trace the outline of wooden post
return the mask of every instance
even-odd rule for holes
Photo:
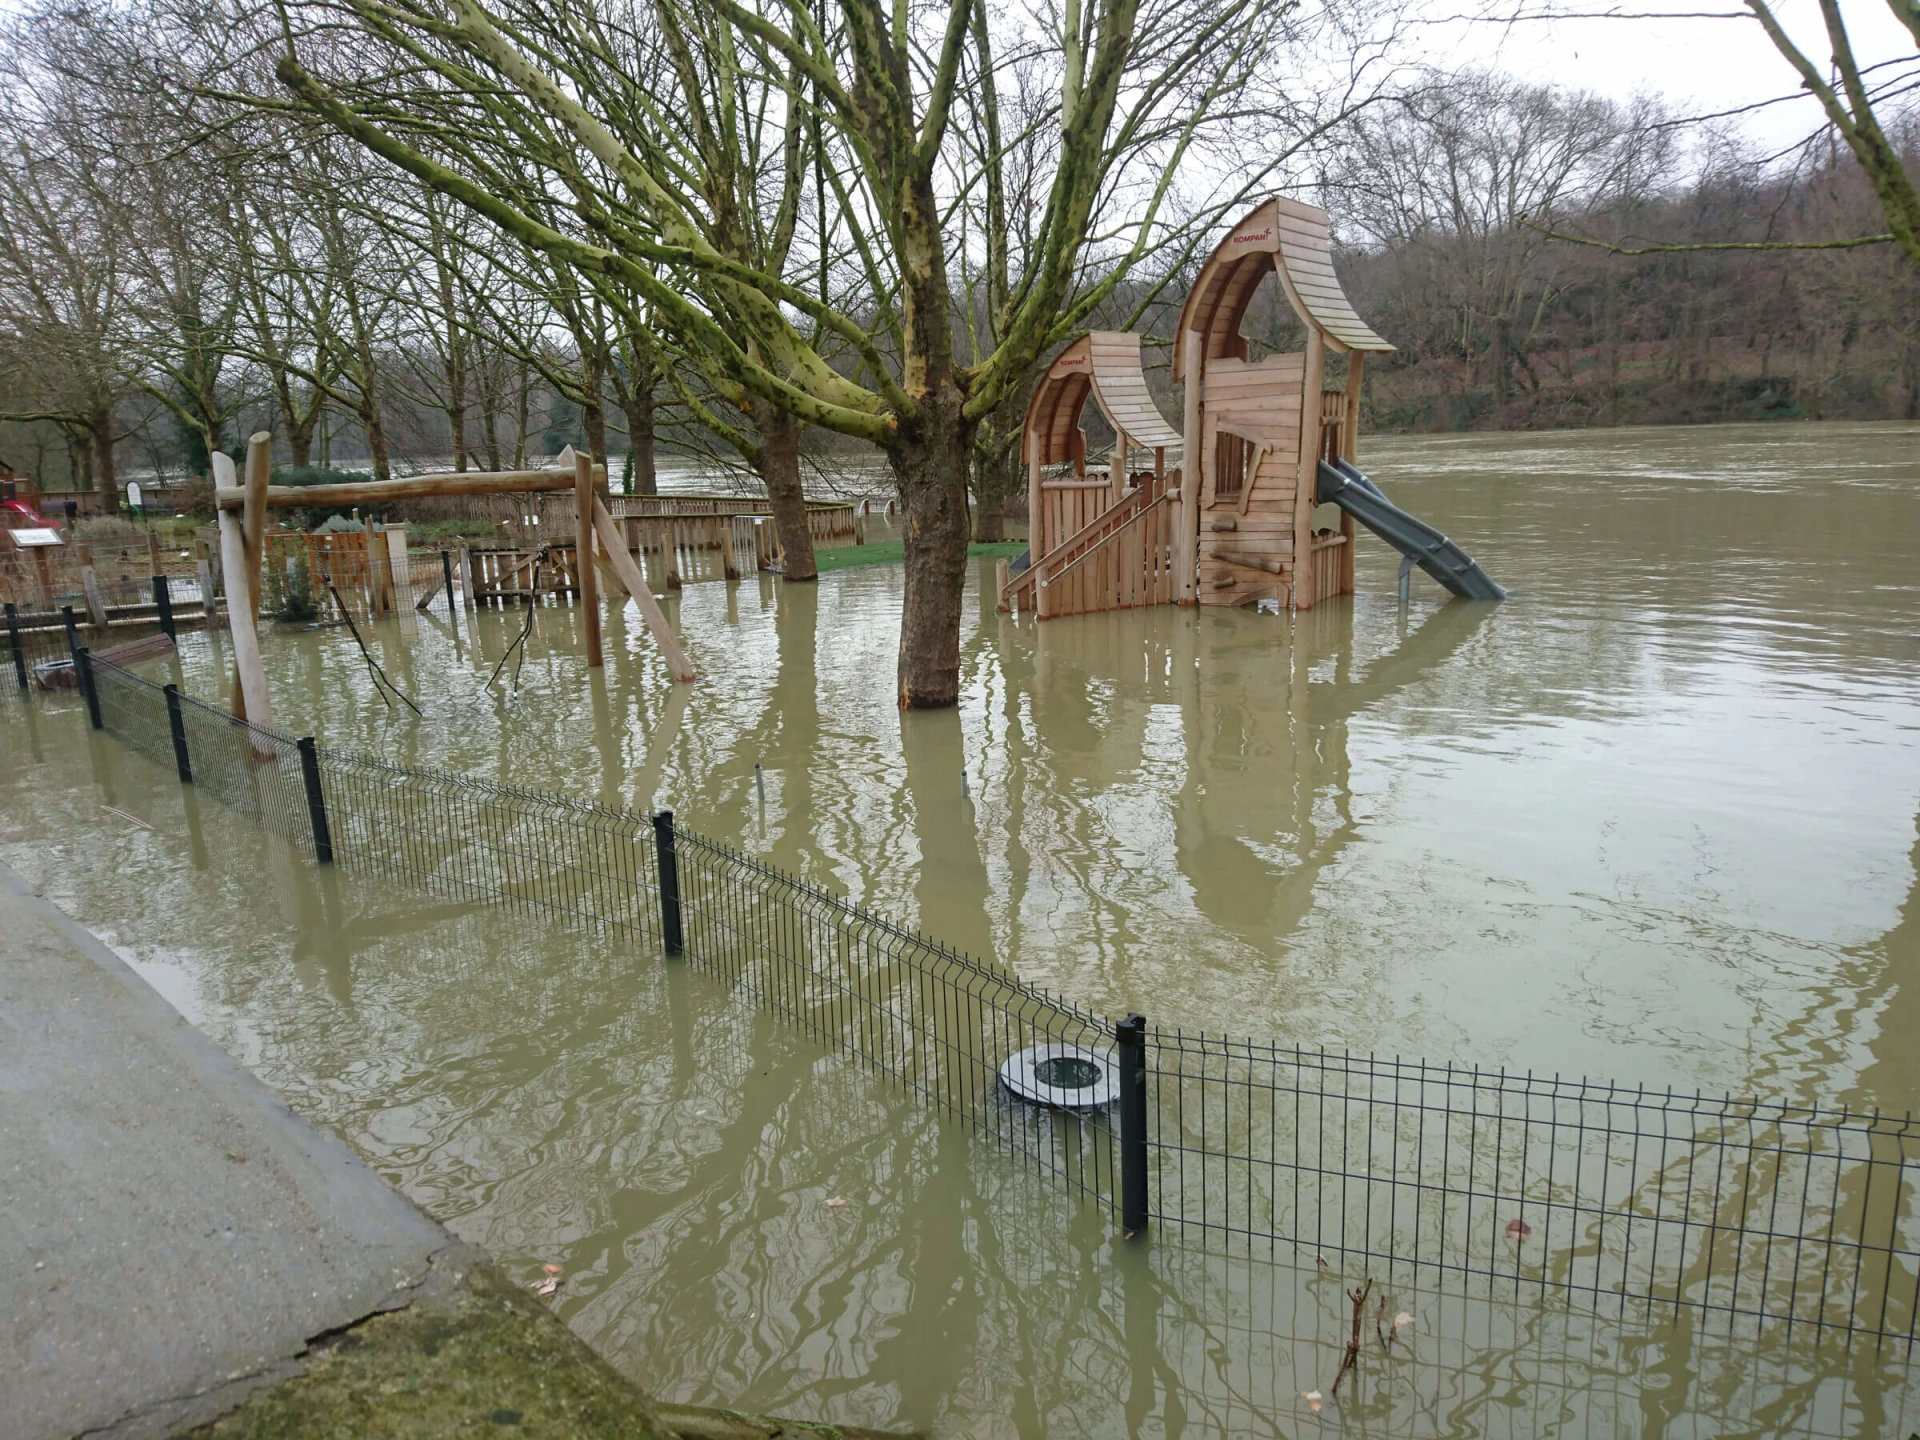
[[[713,520],[714,530],[722,554],[723,568],[723,579],[736,582],[740,577],[733,542],[733,521],[729,518]]]
[[[244,545],[246,587],[253,619],[257,623],[262,597],[262,568],[266,522],[266,495],[271,469],[271,435],[267,432],[256,432],[250,436],[246,462],[243,541]]]
[[[1347,405],[1341,449],[1342,458],[1357,464],[1357,439],[1366,352],[1355,350],[1350,352],[1346,391]],[[1341,514],[1341,532],[1345,539],[1340,565],[1342,594],[1356,593],[1355,556],[1357,537],[1357,524],[1352,514],[1342,509]]]
[[[460,583],[463,607],[470,615],[476,613],[477,607],[475,596],[476,560],[469,545],[463,541],[459,548],[460,560]]]
[[[413,598],[405,522],[385,527],[386,568],[389,581],[391,608],[397,611],[407,608]]]
[[[600,668],[604,664],[596,568],[594,564],[594,517],[598,503],[593,486],[593,463],[590,455],[574,453],[572,457],[576,477],[575,496],[577,515],[574,566],[574,582],[584,618],[589,668]],[[608,551],[625,553],[616,536],[608,542]]]
[[[164,574],[164,566],[161,556],[157,535],[150,527],[146,535],[150,569],[150,577],[156,577]]]
[[[213,566],[209,547],[204,540],[197,540],[193,543],[197,577],[203,601],[203,620],[206,628],[213,629],[218,627],[219,622],[214,589]]]
[[[1108,498],[1108,505],[1116,504],[1126,497],[1127,485],[1128,436],[1116,427],[1116,436],[1114,452],[1110,462],[1109,472],[1110,486]]]
[[[1044,526],[1044,496],[1042,483],[1041,432],[1035,427],[1028,431],[1029,453],[1029,554],[1031,562],[1037,562],[1046,551],[1048,538]],[[890,501],[888,514],[892,513]]]
[[[84,544],[76,544],[75,557],[80,569],[83,589],[90,622],[104,633],[107,627],[107,618],[104,599],[99,587],[93,563],[90,547]]]
[[[1317,599],[1311,549],[1312,517],[1317,489],[1317,469],[1321,451],[1324,402],[1321,398],[1324,368],[1325,340],[1318,328],[1310,326],[1306,344],[1301,415],[1301,428],[1293,534],[1293,552],[1290,606],[1300,610],[1310,609]]]
[[[229,626],[232,634],[236,668],[233,713],[262,728],[271,728],[272,718],[247,578],[243,517],[223,508],[217,511],[224,569],[229,580],[226,597]],[[211,458],[217,497],[219,488],[234,486],[235,474],[231,457],[217,451]]]
[[[696,675],[658,604],[648,588],[640,568],[626,552],[612,518],[596,498],[589,495],[589,507],[585,512],[602,540],[616,575],[640,609],[644,621],[665,656],[670,671],[678,682],[692,681]]]
[[[1177,602],[1185,607],[1197,602],[1197,558],[1202,467],[1202,414],[1204,337],[1200,331],[1190,329],[1181,334],[1184,376],[1183,419],[1183,443],[1180,493],[1176,503],[1175,546],[1175,574]]]
[[[1009,577],[1010,563],[1004,556],[996,560],[996,610],[1001,613],[1009,613],[1010,607],[1006,594]]]

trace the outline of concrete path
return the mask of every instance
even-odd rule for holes
[[[193,1028],[95,937],[32,892],[19,874],[0,865],[0,1432],[13,1440],[93,1434],[155,1436],[205,1420],[289,1375],[310,1338],[410,1302],[439,1283],[432,1262],[455,1243],[337,1141],[304,1123],[220,1048]]]

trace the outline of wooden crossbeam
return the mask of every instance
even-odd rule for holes
[[[266,486],[262,499],[267,508],[375,505],[410,499],[445,496],[574,491],[577,483],[570,454],[566,470],[499,472],[489,471],[420,475],[389,480],[306,486]],[[244,509],[244,492],[216,495],[216,503],[221,509]],[[605,467],[595,466],[596,482],[605,480]]]
[[[605,507],[596,496],[591,501],[593,525],[622,586],[635,601],[649,630],[661,650],[676,681],[690,682],[697,678],[671,627],[647,586],[643,575],[626,549],[618,528]],[[584,571],[589,567],[583,562],[580,568]]]

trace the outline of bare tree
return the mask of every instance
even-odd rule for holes
[[[979,180],[955,134],[956,101],[967,57],[982,54],[973,0],[889,12],[870,0],[773,7],[712,0],[673,12],[711,97],[714,145],[741,155],[743,131],[792,133],[792,106],[820,127],[821,173],[834,195],[834,229],[815,243],[848,253],[859,304],[837,303],[787,280],[728,242],[726,214],[735,192],[694,188],[717,167],[685,171],[665,112],[685,109],[686,95],[633,83],[649,67],[622,62],[664,37],[663,9],[570,7],[563,16],[544,5],[347,1],[297,11],[277,73],[295,103],[425,184],[470,206],[517,239],[642,298],[660,324],[767,412],[871,441],[887,454],[906,511],[907,577],[898,677],[902,705],[950,705],[957,699],[960,602],[968,527],[967,494],[977,427],[1018,389],[1045,350],[1069,337],[1162,235],[1164,203],[1199,140],[1245,114],[1242,88],[1253,85],[1288,9],[1246,1],[1106,0],[1069,5],[1061,27],[1046,11],[1007,19],[1024,44],[1055,56],[1056,100],[1043,119],[1051,165],[1032,190],[1033,228],[991,349],[964,359],[956,343],[954,197]],[[578,218],[563,229],[529,208],[503,175],[531,164]],[[352,56],[308,38],[347,13],[366,41]],[[1092,241],[1101,273],[1081,286]]]
[[[1801,87],[1818,101],[1826,121],[1844,141],[1878,199],[1890,237],[1913,263],[1920,266],[1920,185],[1879,112],[1889,98],[1910,92],[1920,66],[1920,55],[1905,57],[1877,75],[1859,63],[1837,0],[1817,0],[1829,49],[1830,69],[1817,64],[1790,38],[1770,0],[1743,0],[1777,50],[1797,74]],[[1920,53],[1920,5],[1914,0],[1886,0],[1888,8],[1912,37]]]
[[[57,71],[33,63],[38,46],[30,22],[20,21],[7,33],[8,62],[0,74],[0,134],[6,138],[0,162],[0,288],[0,351],[6,352],[4,418],[15,421],[46,420],[58,426],[79,447],[85,473],[107,507],[118,505],[115,406],[128,389],[120,344],[125,239],[100,199],[113,191],[114,156],[93,136],[74,85]]]
[[[1550,223],[1562,213],[1630,203],[1651,193],[1663,174],[1672,148],[1657,105],[1645,99],[1624,107],[1594,95],[1532,85],[1485,71],[1437,82],[1402,103],[1356,118],[1323,182],[1349,241],[1390,252],[1399,275],[1395,297],[1404,312],[1411,305],[1429,322],[1406,338],[1431,351],[1449,351],[1483,367],[1496,407],[1508,403],[1516,369],[1530,369],[1530,351],[1557,287],[1548,236],[1527,221]]]

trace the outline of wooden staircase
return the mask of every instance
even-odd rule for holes
[[[1028,609],[1043,619],[1174,602],[1175,592],[1173,561],[1175,500],[1179,486],[1178,471],[1162,479],[1150,479],[1127,494],[1018,575],[1005,579],[1000,588],[998,610]]]

